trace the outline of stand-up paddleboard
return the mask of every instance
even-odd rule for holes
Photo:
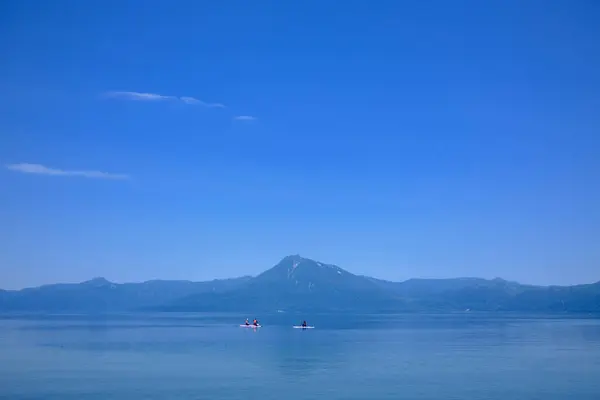
[[[252,325],[254,324],[247,325],[244,324],[240,325],[240,327],[247,328],[259,328],[262,326],[260,325]]]
[[[314,326],[293,326],[293,328],[298,329],[314,329]]]

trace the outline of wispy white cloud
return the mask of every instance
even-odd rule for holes
[[[241,116],[236,116],[232,119],[239,121],[253,121],[258,119],[252,116],[244,115],[239,115]]]
[[[214,108],[225,108],[224,104],[218,103],[207,103],[192,97],[182,96],[184,97],[179,97],[178,100],[191,105],[200,105],[205,107]]]
[[[21,163],[13,164],[6,165],[6,168],[13,171],[24,173],[45,175],[58,176],[74,176],[87,178],[100,179],[125,180],[130,179],[130,176],[125,174],[117,174],[98,171],[74,170],[64,170],[47,167],[41,164]]]
[[[127,91],[112,91],[105,93],[106,97],[137,101],[159,101],[176,100],[178,97],[171,96],[167,96],[158,94],[150,93],[133,92]]]
[[[190,105],[197,105],[212,108],[226,108],[222,103],[208,103],[193,97],[187,96],[180,96],[182,97],[168,95],[164,95],[152,93],[135,92],[127,91],[109,91],[104,94],[106,97],[134,101],[151,101],[155,102],[160,101],[175,101]]]

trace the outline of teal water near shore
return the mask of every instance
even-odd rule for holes
[[[350,318],[331,315],[304,316],[281,313],[265,316],[221,314],[126,314],[102,316],[58,315],[0,316],[0,397],[14,399],[244,399],[251,395],[266,399],[457,399],[484,399],[597,400],[600,396],[600,320],[591,318],[478,314],[414,315],[363,315]],[[259,329],[241,329],[238,324],[258,316],[263,327]],[[304,319],[317,328],[309,330],[291,329]]]

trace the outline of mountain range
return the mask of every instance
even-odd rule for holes
[[[228,311],[251,312],[295,311],[330,312],[434,312],[475,311],[549,312],[600,313],[600,283],[569,286],[545,286],[525,285],[497,278],[492,280],[475,278],[437,279],[412,279],[401,282],[392,282],[353,274],[337,266],[293,255],[284,258],[277,265],[254,277],[246,276],[238,278],[201,282],[156,280],[139,283],[115,284],[101,277],[77,284],[54,284],[14,291],[0,290],[0,312],[72,312],[91,313],[137,311]]]

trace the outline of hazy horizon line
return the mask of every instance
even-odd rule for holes
[[[17,287],[19,288],[6,288],[0,287],[1,291],[19,291],[57,285],[79,285],[92,282],[95,280],[103,280],[110,284],[118,285],[141,284],[152,282],[180,282],[199,283],[240,279],[248,278],[249,279],[255,278],[263,272],[254,275],[250,274],[228,277],[218,277],[200,280],[181,279],[156,278],[134,281],[114,281],[102,276],[93,277],[89,279],[78,281],[60,281]],[[393,283],[402,283],[414,280],[429,280],[433,281],[452,280],[483,280],[487,281],[500,280],[525,286],[546,287],[570,287],[584,285],[591,285],[600,283],[600,280],[582,283],[562,284],[550,284],[528,283],[515,280],[507,279],[500,277],[488,278],[473,276],[439,277],[415,277],[399,280],[380,278],[370,275],[356,274],[346,270],[346,272],[359,277]]]

